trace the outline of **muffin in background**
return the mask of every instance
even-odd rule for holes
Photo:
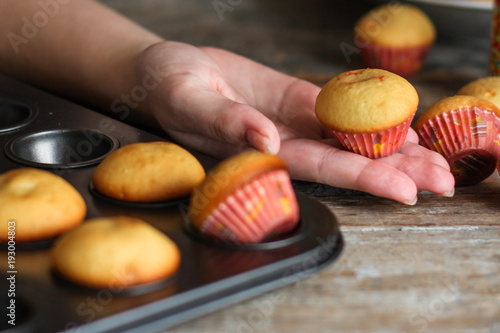
[[[492,174],[495,169],[500,156],[500,141],[498,137],[498,128],[500,121],[500,109],[492,103],[474,96],[457,95],[440,99],[424,111],[418,119],[415,125],[415,129],[420,137],[420,144],[443,155],[448,162],[456,182],[456,186],[462,186],[478,184]]]
[[[436,38],[436,30],[432,21],[424,12],[415,6],[396,2],[377,7],[362,16],[356,24],[354,29],[356,46],[360,49],[362,58],[366,66],[388,70],[402,76],[407,77],[419,72]]]
[[[203,234],[224,242],[253,244],[258,243],[272,236],[283,234],[292,230],[299,224],[299,209],[295,193],[292,187],[286,163],[280,158],[274,155],[252,151],[239,154],[224,160],[208,173],[206,178],[193,192],[190,202],[189,218],[194,228]]]
[[[54,238],[60,234],[77,226],[83,222],[87,212],[87,206],[82,196],[71,184],[61,177],[46,170],[25,167],[11,170],[0,175],[0,241],[8,242],[14,236],[16,242],[31,242]]]
[[[484,77],[470,82],[458,90],[457,95],[465,95],[474,96],[488,101],[494,104],[500,109],[500,77],[490,76],[492,77]]]
[[[407,80],[396,74],[382,69],[359,69],[342,73],[336,76],[324,85],[316,99],[315,111],[318,120],[332,132],[346,150],[371,158],[379,158],[391,155],[399,150],[403,144],[418,106],[419,99],[416,90]]]
[[[132,287],[159,281],[167,278],[176,273],[179,267],[181,256],[179,248],[170,238],[141,219],[125,216],[114,216],[90,219],[78,227],[63,235],[57,240],[52,249],[51,256],[53,269],[62,276],[72,282],[84,286],[94,288],[115,288],[119,289]]]

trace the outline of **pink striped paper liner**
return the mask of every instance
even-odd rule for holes
[[[299,209],[295,194],[287,170],[276,170],[257,177],[232,194],[213,211],[202,224],[200,230],[203,233],[224,241],[228,241],[236,243],[257,243],[272,235],[288,232],[295,228],[299,220]]]
[[[493,112],[489,112],[479,107],[464,108],[445,112],[432,118],[418,130],[420,144],[443,155],[449,163],[456,180],[456,186],[460,186],[477,184],[491,175],[494,171],[497,162],[500,157],[500,144],[498,136],[500,120]]]
[[[370,133],[346,133],[332,130],[332,132],[346,150],[374,159],[388,156],[393,154],[399,150],[403,144],[415,114],[414,112],[407,120],[400,124],[386,130]]]
[[[401,76],[407,77],[419,72],[423,64],[432,45],[431,44],[420,47],[406,48],[391,48],[377,45],[364,41],[363,45],[360,49],[362,58],[366,66],[373,68],[381,68],[392,72]]]
[[[497,133],[497,134],[494,140],[494,145],[495,153],[493,153],[497,156],[500,156],[500,124],[500,117],[497,116],[495,120],[495,129]],[[497,170],[500,175],[500,157],[499,158],[497,165]]]

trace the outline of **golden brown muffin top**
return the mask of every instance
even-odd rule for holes
[[[254,151],[250,151],[236,155],[225,160],[220,163],[208,173],[206,179],[193,191],[190,202],[190,217],[191,221],[196,227],[200,227],[211,212],[223,201],[230,195],[243,185],[262,174],[274,170],[282,169],[288,170],[286,163],[277,156]]]
[[[474,81],[470,82],[461,88],[457,93],[457,95],[466,95],[475,96],[481,98],[490,102],[494,104],[500,109],[500,77],[485,77]]]
[[[8,230],[7,225],[8,221],[14,221],[16,225],[16,241],[35,241],[53,237],[78,225],[84,220],[87,210],[86,204],[81,194],[67,181],[63,178],[46,170],[25,167],[11,170],[0,174],[0,240],[6,241],[8,237]]]
[[[421,115],[418,119],[414,126],[417,130],[421,128],[427,121],[445,112],[455,111],[461,109],[476,107],[478,107],[486,111],[495,113],[496,115],[500,117],[500,110],[494,104],[490,102],[474,96],[460,95],[445,97],[437,101],[427,108]]]
[[[187,150],[171,142],[156,141],[150,142],[136,143],[124,146],[111,153],[98,166],[93,175],[93,184],[97,191],[109,197],[120,200],[134,202],[149,202],[169,200],[189,195],[194,187],[201,183],[205,176],[205,170],[198,160]]]
[[[414,6],[396,2],[396,3],[380,6],[366,13],[357,23],[355,27],[355,32],[357,37],[379,45],[390,47],[400,48],[422,46],[434,42],[436,35],[435,27],[429,17],[421,10]]]
[[[181,258],[180,250],[170,238],[146,222],[137,218],[125,216],[111,216],[90,219],[78,227],[60,237],[53,246],[51,254],[53,267],[60,274],[73,282],[90,287],[101,288],[123,288],[156,281],[170,276],[176,272],[179,266]]]
[[[332,130],[351,133],[368,133],[388,129],[405,121],[416,111],[419,100],[416,90],[407,80],[396,74],[385,70],[368,68],[349,71],[338,75],[325,84],[317,97],[315,109],[319,121]]]

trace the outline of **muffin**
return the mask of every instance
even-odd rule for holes
[[[78,227],[60,237],[53,246],[51,254],[52,266],[55,272],[72,282],[84,286],[94,288],[117,288],[122,289],[159,281],[172,276],[179,268],[181,255],[177,246],[170,238],[141,219],[124,216],[116,216],[90,219]]]
[[[439,153],[445,157],[450,166],[456,182],[456,186],[473,185],[479,183],[493,173],[500,155],[500,148],[498,134],[498,126],[500,119],[500,110],[492,103],[474,96],[459,95],[440,99],[424,111],[415,124],[415,128],[420,138],[420,144]]]
[[[32,168],[19,168],[0,174],[0,225],[0,240],[6,242],[15,235],[15,242],[28,242],[39,241],[52,238],[82,223],[86,215],[87,208],[84,200],[80,193],[69,183],[61,177],[48,171]]]
[[[92,182],[95,190],[104,195],[114,199],[131,202],[154,202],[170,200],[188,196],[194,187],[200,184],[205,177],[204,169],[197,159],[189,152],[176,144],[168,142],[148,142],[131,144],[118,149],[106,157],[98,166],[93,175]]]
[[[464,95],[475,96],[482,99],[486,100],[494,104],[500,109],[500,77],[491,77],[484,77],[468,83],[460,89],[457,93],[457,95]]]
[[[398,151],[404,142],[409,128],[418,106],[419,99],[415,88],[405,79],[391,72],[380,69],[359,69],[339,74],[324,85],[316,99],[315,110],[318,120],[325,126],[329,128],[345,149],[370,158],[378,158],[388,156]]]
[[[205,181],[194,190],[190,200],[189,215],[193,227],[201,233],[224,242],[243,243],[258,243],[274,235],[282,234],[290,231],[296,227],[299,221],[299,210],[297,200],[291,184],[286,163],[278,156],[252,151],[234,156],[223,161],[209,172]]]
[[[397,2],[396,3],[379,6],[362,16],[355,26],[355,45],[360,48],[362,59],[367,67],[379,68],[388,70],[402,76],[409,76],[416,73],[421,69],[426,57],[436,38],[436,31],[432,22],[426,14],[417,7]]]

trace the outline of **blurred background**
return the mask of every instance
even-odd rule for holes
[[[208,45],[223,48],[248,57],[278,70],[322,85],[330,78],[343,71],[364,67],[353,40],[353,27],[359,17],[372,8],[390,1],[280,0],[213,0],[209,1],[189,0],[100,0],[104,3],[165,38],[197,45]],[[421,98],[420,111],[442,97],[454,94],[463,85],[487,74],[489,51],[490,24],[492,15],[492,1],[431,0],[425,1],[403,1],[416,5],[429,15],[437,29],[438,37],[420,73],[408,79],[416,88]]]

